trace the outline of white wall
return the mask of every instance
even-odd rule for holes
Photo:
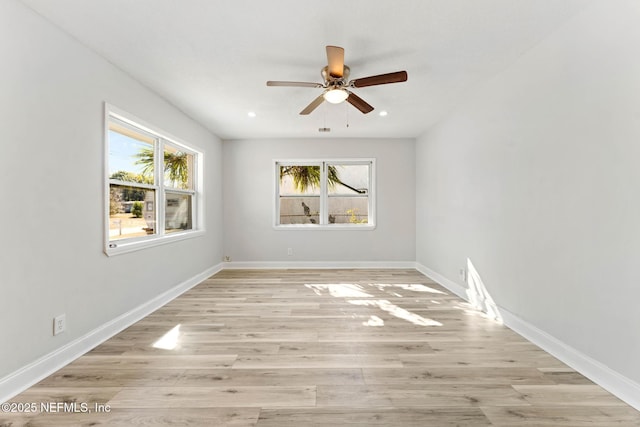
[[[280,140],[239,140],[225,141],[223,145],[224,171],[224,241],[225,255],[230,256],[233,262],[342,262],[349,263],[365,261],[388,262],[415,261],[415,141],[411,139],[318,139],[303,140],[294,139]],[[375,230],[359,231],[345,231],[277,230],[273,229],[274,183],[274,159],[376,158],[377,178],[377,226]],[[287,256],[287,248],[293,248],[293,256]]]
[[[0,69],[0,183],[1,189],[0,230],[0,378],[57,349],[165,291],[219,263],[222,256],[221,163],[221,141],[157,96],[16,1],[5,0],[0,3],[0,52],[3,60]],[[110,258],[103,253],[103,105],[106,101],[202,149],[205,154],[206,236]],[[52,318],[66,312],[68,331],[52,337]]]
[[[417,262],[462,286],[458,273],[469,257],[496,303],[516,316],[586,356],[640,384],[640,268],[640,86],[640,11],[637,1],[598,1],[525,54],[514,64],[476,91],[438,126],[417,140]]]
[[[640,343],[637,332],[640,321],[640,276],[636,254],[640,253],[640,168],[636,167],[640,152],[640,58],[636,52],[640,42],[639,10],[633,1],[599,2],[523,56],[518,62],[469,96],[468,100],[414,146],[414,140],[283,140],[220,141],[172,106],[14,0],[0,1],[0,140],[1,230],[0,270],[0,379],[218,263],[225,254],[237,261],[272,262],[317,261],[325,262],[417,261],[453,281],[470,258],[497,304],[635,382],[640,382]],[[102,109],[104,100],[202,148],[206,157],[206,236],[111,258],[102,254],[103,186]],[[377,157],[377,228],[372,231],[305,232],[273,230],[273,158]],[[52,338],[52,317],[66,312],[69,331]],[[294,248],[294,257],[286,256],[287,247]]]

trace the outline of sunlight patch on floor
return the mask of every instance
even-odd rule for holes
[[[384,326],[384,320],[375,315],[371,315],[369,319],[366,321],[361,323],[365,326]]]
[[[446,293],[442,291],[438,290],[422,284],[381,284],[375,283],[377,284],[369,284],[382,291],[386,291],[386,288],[392,288],[390,289],[396,288],[408,291],[415,292],[425,292],[430,293],[441,294],[446,295]]]
[[[425,318],[400,307],[386,300],[381,300],[348,300],[347,302],[354,305],[376,307],[398,318],[409,322],[419,326],[443,326],[443,324],[434,320]]]
[[[312,290],[317,295],[329,294],[331,296],[338,298],[357,298],[355,299],[347,299],[347,302],[353,305],[375,307],[398,318],[419,326],[443,326],[443,324],[434,320],[426,318],[398,306],[385,299],[376,299],[372,294],[367,292],[367,287],[376,289],[398,298],[403,298],[403,296],[395,290],[403,290],[413,292],[419,292],[441,294],[446,294],[446,293],[421,284],[398,284],[372,283],[364,285],[349,283],[343,283],[341,284],[305,284],[305,287]],[[376,316],[372,316],[362,324],[369,326],[384,326],[384,320]]]
[[[178,346],[180,333],[180,329],[181,325],[179,324],[166,333],[158,340],[153,344],[154,349],[155,348],[167,350],[173,350]]]
[[[305,287],[313,290],[318,295],[322,295],[322,291],[327,291],[332,296],[336,297],[359,298],[373,297],[373,295],[366,293],[361,285],[353,284],[306,284]]]

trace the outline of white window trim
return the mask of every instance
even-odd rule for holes
[[[352,231],[359,231],[373,230],[377,227],[376,214],[376,195],[377,191],[376,182],[376,158],[316,158],[314,159],[273,159],[274,181],[273,193],[274,197],[273,212],[273,228],[280,231],[287,230],[300,230],[319,231],[336,230],[343,231],[347,230]],[[326,168],[322,165],[333,164],[347,165],[352,164],[366,164],[370,164],[369,172],[370,176],[370,186],[368,196],[368,218],[369,222],[366,224],[326,224],[324,222],[328,216],[328,197],[326,173]],[[280,213],[279,192],[280,185],[279,178],[279,165],[293,165],[320,166],[321,170],[320,195],[320,224],[279,224]]]
[[[104,151],[103,177],[104,183],[104,251],[107,256],[112,256],[140,250],[178,241],[199,237],[205,234],[204,213],[204,160],[203,151],[192,144],[186,143],[166,132],[125,111],[105,102],[104,107],[103,139]],[[164,202],[165,185],[154,185],[136,184],[136,186],[145,187],[156,190],[156,222],[158,229],[158,234],[114,241],[110,241],[109,230],[109,207],[110,181],[108,177],[109,167],[109,122],[111,118],[115,119],[141,130],[182,149],[191,154],[195,155],[194,170],[194,191],[169,188],[168,191],[177,193],[192,194],[192,204],[193,220],[192,229],[168,234],[164,233],[164,218],[160,222],[160,213],[164,211]],[[155,168],[154,173],[161,175],[156,177],[155,183],[164,182],[163,171]],[[157,152],[163,146],[162,142],[154,146]],[[125,182],[121,183],[125,185],[132,184]]]

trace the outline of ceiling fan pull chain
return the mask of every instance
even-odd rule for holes
[[[349,108],[347,108],[347,104],[345,102],[344,106],[345,104],[346,120],[346,128],[349,128]]]

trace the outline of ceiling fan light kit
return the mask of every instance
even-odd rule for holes
[[[288,81],[267,81],[267,86],[278,86],[324,88],[324,92],[300,112],[301,115],[308,115],[325,101],[334,104],[338,104],[346,101],[365,114],[373,111],[374,107],[346,88],[359,88],[407,81],[408,75],[406,71],[401,71],[372,76],[348,81],[350,73],[350,68],[344,64],[344,49],[336,46],[326,46],[328,65],[322,68],[321,73],[325,83],[294,82]]]
[[[328,90],[323,94],[324,100],[330,103],[334,104],[338,104],[344,102],[348,98],[349,94],[347,91],[341,88],[334,88]]]

